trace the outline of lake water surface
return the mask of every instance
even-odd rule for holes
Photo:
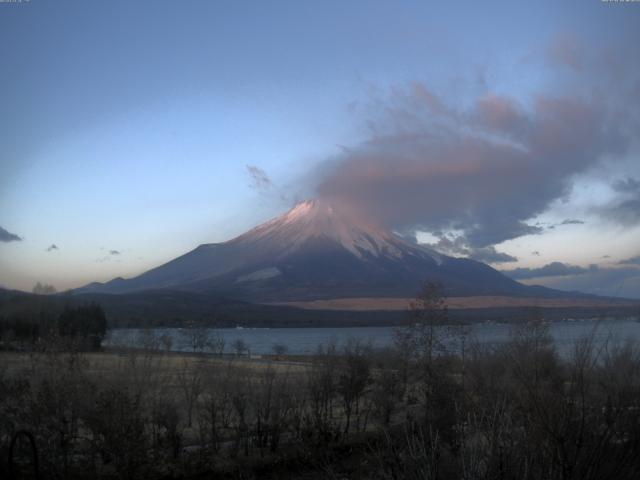
[[[221,336],[225,343],[224,353],[233,353],[233,343],[240,338],[253,355],[272,353],[274,344],[284,344],[289,354],[303,355],[315,353],[320,345],[326,345],[333,341],[339,347],[351,338],[370,343],[375,348],[382,348],[392,345],[396,327],[347,327],[343,328],[262,328],[206,329],[211,336]],[[563,355],[567,355],[578,340],[593,334],[597,344],[609,343],[614,344],[634,340],[640,341],[640,321],[634,318],[623,319],[563,321],[548,323],[549,330],[559,352]],[[167,335],[171,338],[171,351],[191,351],[187,330],[178,328],[156,328],[154,329],[114,329],[109,331],[103,346],[143,347],[149,339]],[[511,324],[495,323],[482,323],[468,326],[467,342],[475,341],[486,345],[499,344],[507,341],[513,328]]]

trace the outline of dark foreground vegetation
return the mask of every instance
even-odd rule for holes
[[[0,353],[0,478],[28,478],[38,471],[41,478],[227,478],[231,479],[284,478],[325,479],[636,479],[640,471],[640,350],[637,344],[603,345],[587,338],[577,344],[570,359],[559,358],[544,324],[534,321],[515,326],[509,343],[496,347],[473,345],[466,338],[464,327],[451,327],[446,334],[436,327],[447,321],[447,313],[437,291],[427,289],[414,305],[411,325],[398,330],[395,348],[380,352],[352,339],[339,348],[328,344],[305,364],[290,363],[280,351],[277,360],[247,361],[241,354],[234,358],[211,355],[176,355],[162,349],[162,342],[149,339],[147,352],[96,353],[52,340],[37,351]]]
[[[559,361],[542,327],[530,325],[518,331],[510,344],[493,351],[469,347],[464,358],[439,356],[429,359],[429,353],[405,350],[377,354],[352,341],[340,353],[330,347],[319,353],[309,366],[256,365],[240,360],[217,360],[156,353],[97,356],[79,352],[23,354],[19,361],[8,359],[18,354],[4,353],[0,387],[0,474],[9,479],[9,442],[22,430],[12,456],[14,471],[26,476],[36,468],[27,436],[33,436],[41,478],[188,478],[215,473],[219,478],[431,478],[495,478],[604,479],[635,478],[639,471],[640,427],[640,356],[636,347],[629,345],[598,352],[586,341],[577,347],[572,361]]]
[[[107,321],[103,308],[94,302],[73,307],[66,305],[59,313],[49,310],[40,310],[38,314],[26,316],[22,315],[0,316],[0,350],[24,350],[35,351],[54,348],[58,350],[95,350],[99,349],[107,331]]]
[[[589,337],[577,343],[570,358],[559,358],[544,322],[531,322],[515,325],[509,343],[494,347],[469,342],[464,325],[452,325],[439,286],[429,283],[411,307],[411,324],[397,330],[395,347],[381,351],[354,340],[324,347],[301,364],[286,356],[286,345],[276,345],[273,357],[250,362],[242,345],[233,346],[237,356],[222,356],[224,345],[199,328],[188,330],[194,354],[171,354],[169,339],[148,334],[141,341],[146,351],[99,352],[107,320],[101,307],[94,304],[63,308],[56,317],[44,315],[26,322],[0,318],[4,352],[0,352],[0,478],[214,478],[247,479],[267,478],[478,479],[629,479],[640,476],[640,347],[636,344],[597,344]],[[219,354],[198,354],[206,348]]]

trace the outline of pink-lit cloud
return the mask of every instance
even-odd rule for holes
[[[354,206],[386,226],[407,232],[422,228],[437,235],[447,231],[459,231],[460,245],[471,254],[519,236],[544,232],[544,228],[527,222],[547,210],[552,202],[565,196],[570,192],[572,178],[605,160],[612,161],[626,153],[629,143],[639,136],[625,127],[624,118],[638,114],[634,111],[622,116],[605,95],[555,95],[551,93],[538,93],[524,106],[515,99],[495,93],[483,94],[466,108],[455,108],[423,84],[413,83],[405,88],[394,88],[388,97],[375,99],[375,114],[366,120],[370,133],[369,139],[356,147],[345,149],[341,155],[324,165],[315,192],[320,196]]]
[[[576,35],[568,32],[564,32],[556,35],[548,45],[546,49],[547,56],[552,65],[566,67],[578,71],[583,69],[585,58],[584,60],[583,46]]]

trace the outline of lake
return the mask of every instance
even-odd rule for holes
[[[225,341],[224,353],[233,353],[233,343],[239,339],[247,346],[252,355],[272,353],[274,344],[286,345],[288,354],[306,355],[315,353],[319,346],[335,342],[339,347],[351,338],[370,343],[375,348],[382,348],[392,345],[396,327],[346,327],[344,328],[251,328],[205,329],[212,336],[220,335]],[[572,320],[548,323],[550,333],[561,355],[569,355],[575,342],[590,335],[594,335],[597,343],[602,344],[607,341],[613,344],[633,340],[640,340],[640,322],[635,317],[624,319],[584,320]],[[157,328],[153,329],[111,329],[103,342],[103,346],[143,347],[150,338],[166,335],[171,337],[171,351],[191,351],[187,329],[173,328]],[[514,325],[499,323],[482,323],[468,326],[469,332],[467,342],[475,341],[486,345],[499,344],[507,341]]]

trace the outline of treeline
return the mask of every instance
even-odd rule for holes
[[[35,315],[24,316],[20,315],[0,316],[0,348],[7,350],[30,350],[54,347],[59,344],[56,348],[68,348],[73,344],[74,348],[99,349],[107,330],[107,320],[102,307],[94,303],[72,307],[67,305],[58,315],[48,312],[42,311]]]
[[[637,344],[596,343],[593,336],[577,343],[570,359],[560,359],[544,323],[532,322],[515,327],[509,342],[492,348],[471,343],[463,327],[438,328],[446,319],[446,311],[436,299],[427,299],[414,306],[413,324],[398,331],[395,348],[380,352],[356,340],[321,348],[308,365],[264,364],[202,356],[178,356],[158,350],[142,355],[119,356],[51,353],[32,357],[23,369],[5,370],[0,377],[0,459],[7,459],[10,440],[19,429],[33,434],[43,478],[197,478],[257,478],[468,479],[636,479],[640,468],[640,351]],[[33,464],[28,449],[16,455],[15,468],[28,474]],[[2,463],[0,474],[4,479],[9,465]]]

